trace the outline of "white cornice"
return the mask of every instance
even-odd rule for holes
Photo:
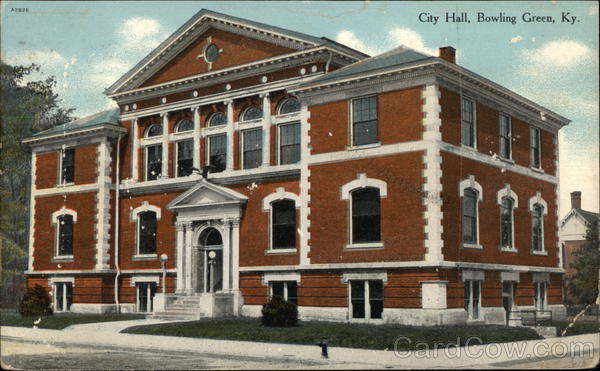
[[[31,137],[24,140],[22,142],[32,147],[38,146],[43,144],[58,143],[64,143],[65,140],[75,137],[83,138],[93,136],[103,135],[111,137],[117,137],[117,136],[127,132],[127,129],[123,127],[118,127],[114,125],[105,124],[83,129],[48,134],[35,137]]]

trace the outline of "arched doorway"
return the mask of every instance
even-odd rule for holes
[[[204,292],[214,292],[221,291],[223,287],[223,243],[222,236],[219,230],[213,227],[208,227],[203,230],[199,237],[198,271],[197,276],[199,280],[197,287],[197,291]]]

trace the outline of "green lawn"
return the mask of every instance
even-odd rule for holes
[[[4,326],[33,327],[35,320],[42,319],[36,326],[39,328],[54,329],[62,329],[71,325],[88,323],[118,321],[138,319],[145,318],[145,315],[133,314],[87,314],[65,313],[56,314],[49,316],[23,317],[17,312],[9,310],[2,310],[0,313],[0,324]]]
[[[397,325],[371,325],[324,322],[302,322],[299,326],[288,328],[281,328],[263,327],[259,319],[237,318],[235,319],[210,319],[196,321],[131,327],[122,331],[128,333],[175,336],[237,340],[272,342],[315,345],[324,336],[328,338],[329,346],[376,349],[386,349],[393,350],[395,340],[402,336],[410,339],[411,343],[404,341],[400,342],[398,349],[415,350],[415,344],[421,342],[431,347],[437,345],[454,344],[464,345],[467,339],[474,337],[481,339],[481,343],[502,342],[537,339],[541,338],[535,331],[525,328],[490,325],[418,327]],[[479,344],[478,340],[470,344]]]
[[[579,335],[581,334],[596,333],[600,332],[600,322],[591,320],[593,321],[579,321],[574,324],[567,332],[565,336]],[[559,336],[562,334],[563,330],[567,328],[570,322],[566,321],[553,321],[553,326],[556,326],[558,331],[557,332]]]

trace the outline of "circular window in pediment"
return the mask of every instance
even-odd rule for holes
[[[204,58],[208,63],[212,63],[214,62],[218,59],[219,55],[219,49],[215,44],[211,43],[205,48],[204,53]]]

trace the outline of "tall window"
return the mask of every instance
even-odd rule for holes
[[[69,311],[72,304],[72,294],[73,284],[70,282],[58,282],[54,284],[54,311],[58,312],[62,312]]]
[[[227,155],[227,135],[217,135],[209,137],[209,164],[215,167],[214,172],[221,172],[226,169]]]
[[[466,280],[464,283],[464,307],[468,314],[468,318],[472,320],[479,319],[480,315],[481,301],[480,295],[481,289],[481,282],[476,280]]]
[[[269,281],[270,291],[270,296],[275,297],[277,296],[285,300],[293,303],[297,305],[297,281]]]
[[[300,123],[292,123],[292,124],[279,125],[279,164],[292,164],[300,161]]]
[[[60,151],[59,168],[59,184],[63,185],[65,184],[74,183],[74,148],[64,149],[64,150]]]
[[[253,129],[249,130],[243,131],[243,169],[250,169],[259,167],[262,163],[262,129]]]
[[[272,228],[272,249],[292,249],[296,248],[296,210],[294,201],[285,199],[272,203],[272,214],[271,218]]]
[[[512,145],[512,135],[511,120],[510,116],[504,114],[500,114],[500,157],[507,159],[511,159],[512,153],[511,155]]]
[[[227,123],[227,119],[225,114],[221,112],[217,112],[213,114],[209,118],[208,122],[208,126],[212,127],[215,126],[225,125]]]
[[[301,107],[300,103],[297,99],[293,98],[288,98],[283,101],[280,105],[279,110],[279,114],[286,114],[300,111]]]
[[[193,165],[193,157],[194,145],[193,140],[185,140],[177,142],[177,172],[176,176],[179,177],[187,176],[191,174]]]
[[[138,214],[138,254],[143,255],[156,254],[156,230],[157,222],[156,213],[152,211],[146,211]]]
[[[534,285],[534,295],[535,295],[534,299],[534,303],[536,310],[546,310],[547,308],[547,283],[545,282],[535,282]]]
[[[379,280],[350,280],[351,312],[352,318],[357,319],[363,319],[367,318],[376,319],[381,319],[383,311],[384,304],[383,285],[383,281]]]
[[[531,167],[540,169],[541,165],[541,151],[540,132],[540,128],[531,128]]]
[[[57,217],[57,256],[73,256],[73,216],[68,214],[64,214]]]
[[[543,221],[544,207],[539,204],[534,204],[532,212],[532,250],[537,252],[544,251],[543,238]]]
[[[471,188],[464,189],[463,203],[462,207],[463,211],[462,222],[462,237],[463,243],[472,244],[477,244],[478,239],[477,222],[477,212],[478,196],[477,191]]]
[[[377,143],[378,139],[377,126],[377,103],[376,96],[361,98],[352,100],[352,136],[353,140],[352,144],[355,146]]]
[[[501,246],[504,248],[513,248],[513,214],[514,202],[512,198],[508,197],[503,197],[501,201]]]
[[[146,180],[155,180],[161,177],[162,171],[162,146],[161,144],[146,146]]]
[[[356,190],[351,193],[352,197],[352,243],[356,243],[377,242],[381,240],[380,233],[380,194],[379,189],[370,187]]]
[[[137,294],[137,308],[138,312],[153,312],[153,298],[156,292],[156,282],[136,282]]]
[[[461,132],[462,144],[471,147],[475,147],[475,123],[474,102],[471,100],[463,97],[462,102],[462,117]]]
[[[242,115],[242,120],[240,121],[246,121],[255,120],[259,119],[263,117],[263,111],[259,108],[255,106],[251,106],[244,111]]]

